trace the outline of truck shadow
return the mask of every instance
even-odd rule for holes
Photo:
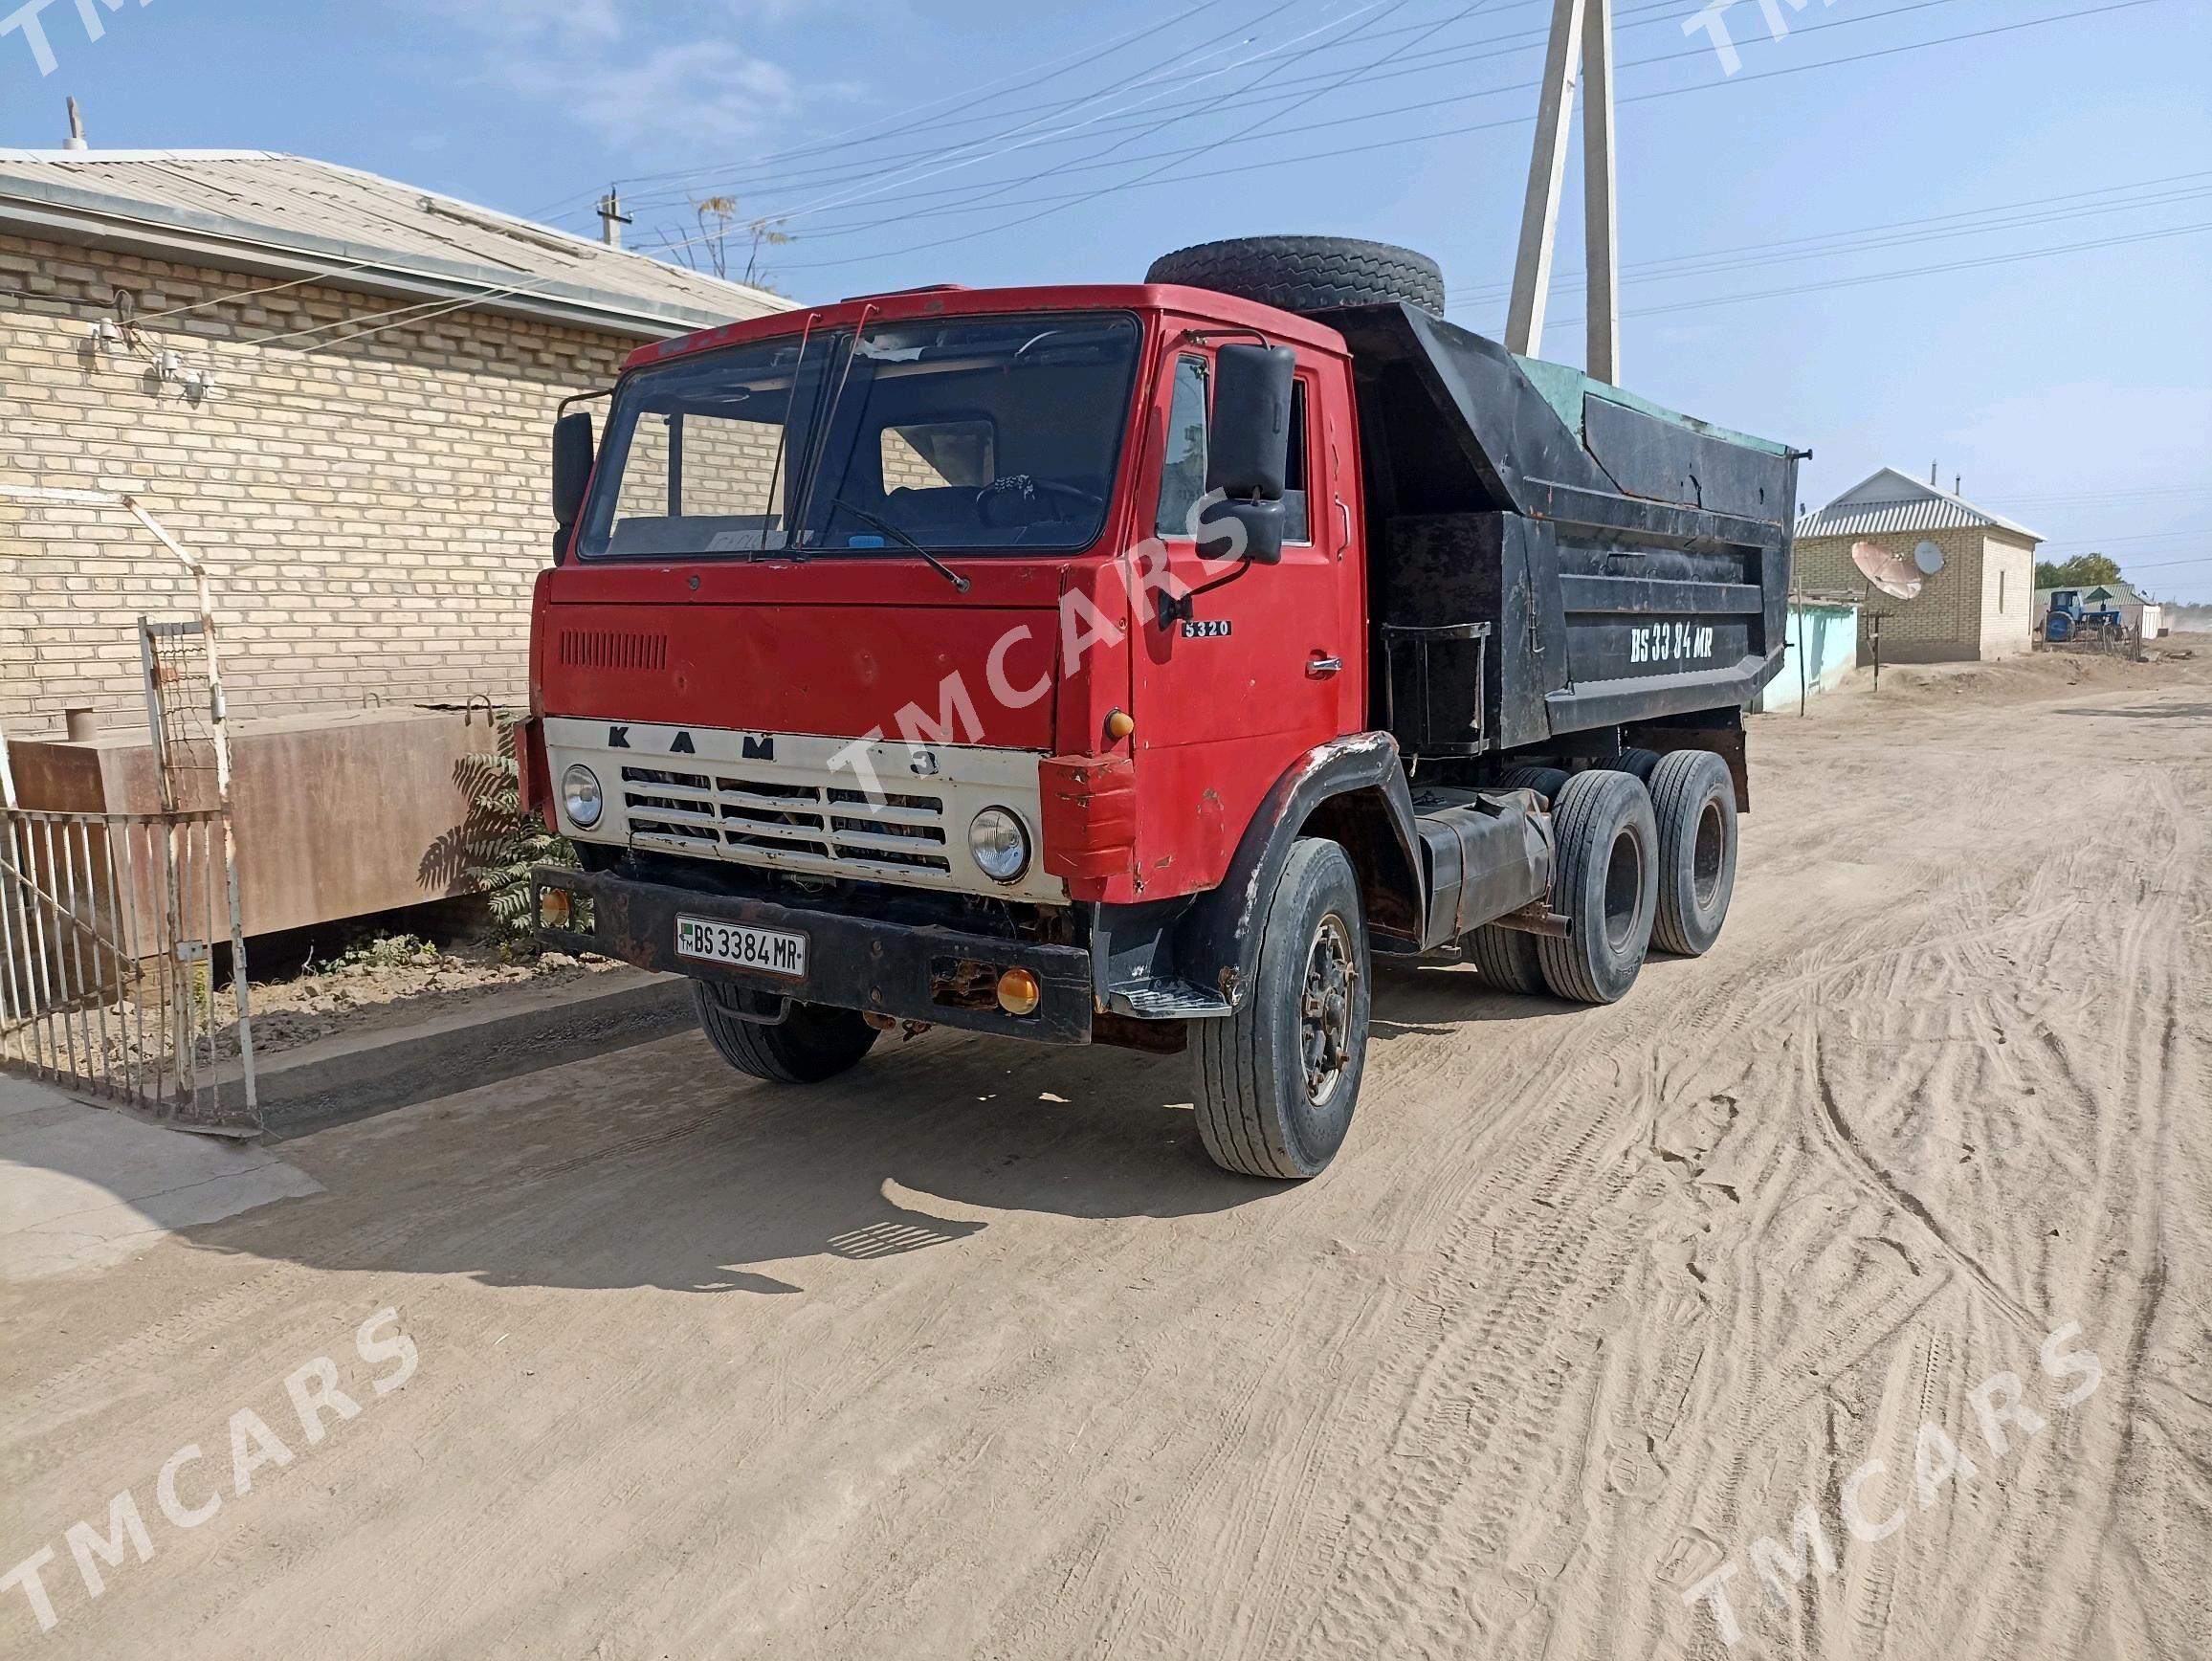
[[[809,1259],[884,1266],[955,1248],[1018,1212],[1082,1220],[1179,1217],[1296,1201],[1302,1187],[1227,1174],[1207,1160],[1189,1108],[1187,1059],[1100,1049],[1053,1050],[962,1034],[932,1033],[908,1045],[886,1040],[851,1074],[810,1089],[771,1089],[730,1073],[696,1033],[647,1044],[285,1141],[279,1153],[325,1185],[325,1194],[180,1232],[199,1248],[337,1269],[464,1275],[494,1285],[786,1294],[806,1290]],[[1441,1032],[1471,1019],[1545,1018],[1569,1007],[1485,993],[1470,972],[1426,970],[1380,977],[1373,1031],[1380,1049],[1405,1034]]]

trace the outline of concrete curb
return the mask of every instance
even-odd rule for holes
[[[256,1093],[270,1143],[693,1030],[695,1019],[687,979],[618,969],[595,976],[592,983],[549,993],[534,989],[515,998],[496,998],[450,1016],[352,1038],[342,1036],[270,1057],[256,1072]]]

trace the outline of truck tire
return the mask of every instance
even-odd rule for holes
[[[1657,901],[1658,851],[1657,829],[1650,796],[1633,776],[1610,770],[1593,770],[1573,776],[1554,803],[1555,860],[1552,905],[1570,920],[1567,938],[1538,937],[1538,954],[1545,982],[1559,998],[1591,1004],[1616,1003],[1633,986],[1650,942]]]
[[[1206,1153],[1222,1168],[1253,1176],[1293,1180],[1310,1179],[1327,1166],[1348,1133],[1363,1072],[1371,1000],[1367,938],[1356,872],[1341,846],[1322,838],[1300,838],[1294,846],[1264,922],[1253,982],[1241,1008],[1230,1017],[1192,1022],[1196,1119]]]
[[[1154,260],[1145,277],[1148,282],[1206,288],[1301,314],[1338,307],[1404,301],[1441,317],[1445,309],[1445,281],[1435,260],[1402,247],[1360,239],[1323,236],[1264,236],[1215,241],[1180,250]]]
[[[1557,797],[1572,775],[1562,768],[1539,766],[1520,766],[1508,769],[1494,781],[1494,787],[1507,789],[1521,788],[1532,789],[1548,802]]]
[[[1537,936],[1525,931],[1510,930],[1490,923],[1471,932],[1465,941],[1464,951],[1485,983],[1497,991],[1522,995],[1539,995],[1547,990],[1537,947]]]
[[[794,1001],[784,1021],[771,1026],[741,1018],[723,999],[719,986],[695,979],[692,994],[701,1028],[718,1053],[735,1069],[756,1078],[782,1084],[807,1084],[825,1081],[856,1066],[879,1035],[857,1012]]]
[[[1663,759],[1661,753],[1647,749],[1636,748],[1623,751],[1619,757],[1604,764],[1609,770],[1630,774],[1649,788],[1653,774]]]
[[[1658,897],[1652,941],[1663,950],[1684,956],[1701,956],[1717,941],[1731,902],[1737,853],[1737,809],[1732,777],[1722,757],[1705,750],[1681,750],[1667,755],[1649,781],[1658,836]]]

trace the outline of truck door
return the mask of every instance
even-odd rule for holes
[[[1284,556],[1279,565],[1242,567],[1226,583],[1191,599],[1189,615],[1163,624],[1155,607],[1135,620],[1132,699],[1139,786],[1139,864],[1147,896],[1166,897],[1217,881],[1262,796],[1306,749],[1357,728],[1365,673],[1348,527],[1331,454],[1343,450],[1323,420],[1322,371],[1336,368],[1301,358],[1294,385]],[[1199,589],[1229,573],[1200,559],[1195,535],[1209,454],[1213,356],[1211,348],[1175,343],[1156,381],[1146,477],[1159,479],[1153,529],[1164,549],[1168,571],[1184,588]]]

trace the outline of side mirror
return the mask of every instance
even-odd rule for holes
[[[553,431],[552,456],[552,510],[564,538],[580,517],[595,456],[593,422],[588,411],[575,410],[558,418]]]
[[[1280,503],[1287,486],[1294,355],[1289,348],[1233,343],[1217,352],[1207,487],[1235,500]]]
[[[1282,562],[1285,520],[1284,504],[1279,498],[1272,500],[1219,499],[1200,518],[1197,550],[1203,558],[1218,561],[1236,557],[1236,526],[1241,525],[1243,531],[1241,559],[1247,564],[1274,565]]]

